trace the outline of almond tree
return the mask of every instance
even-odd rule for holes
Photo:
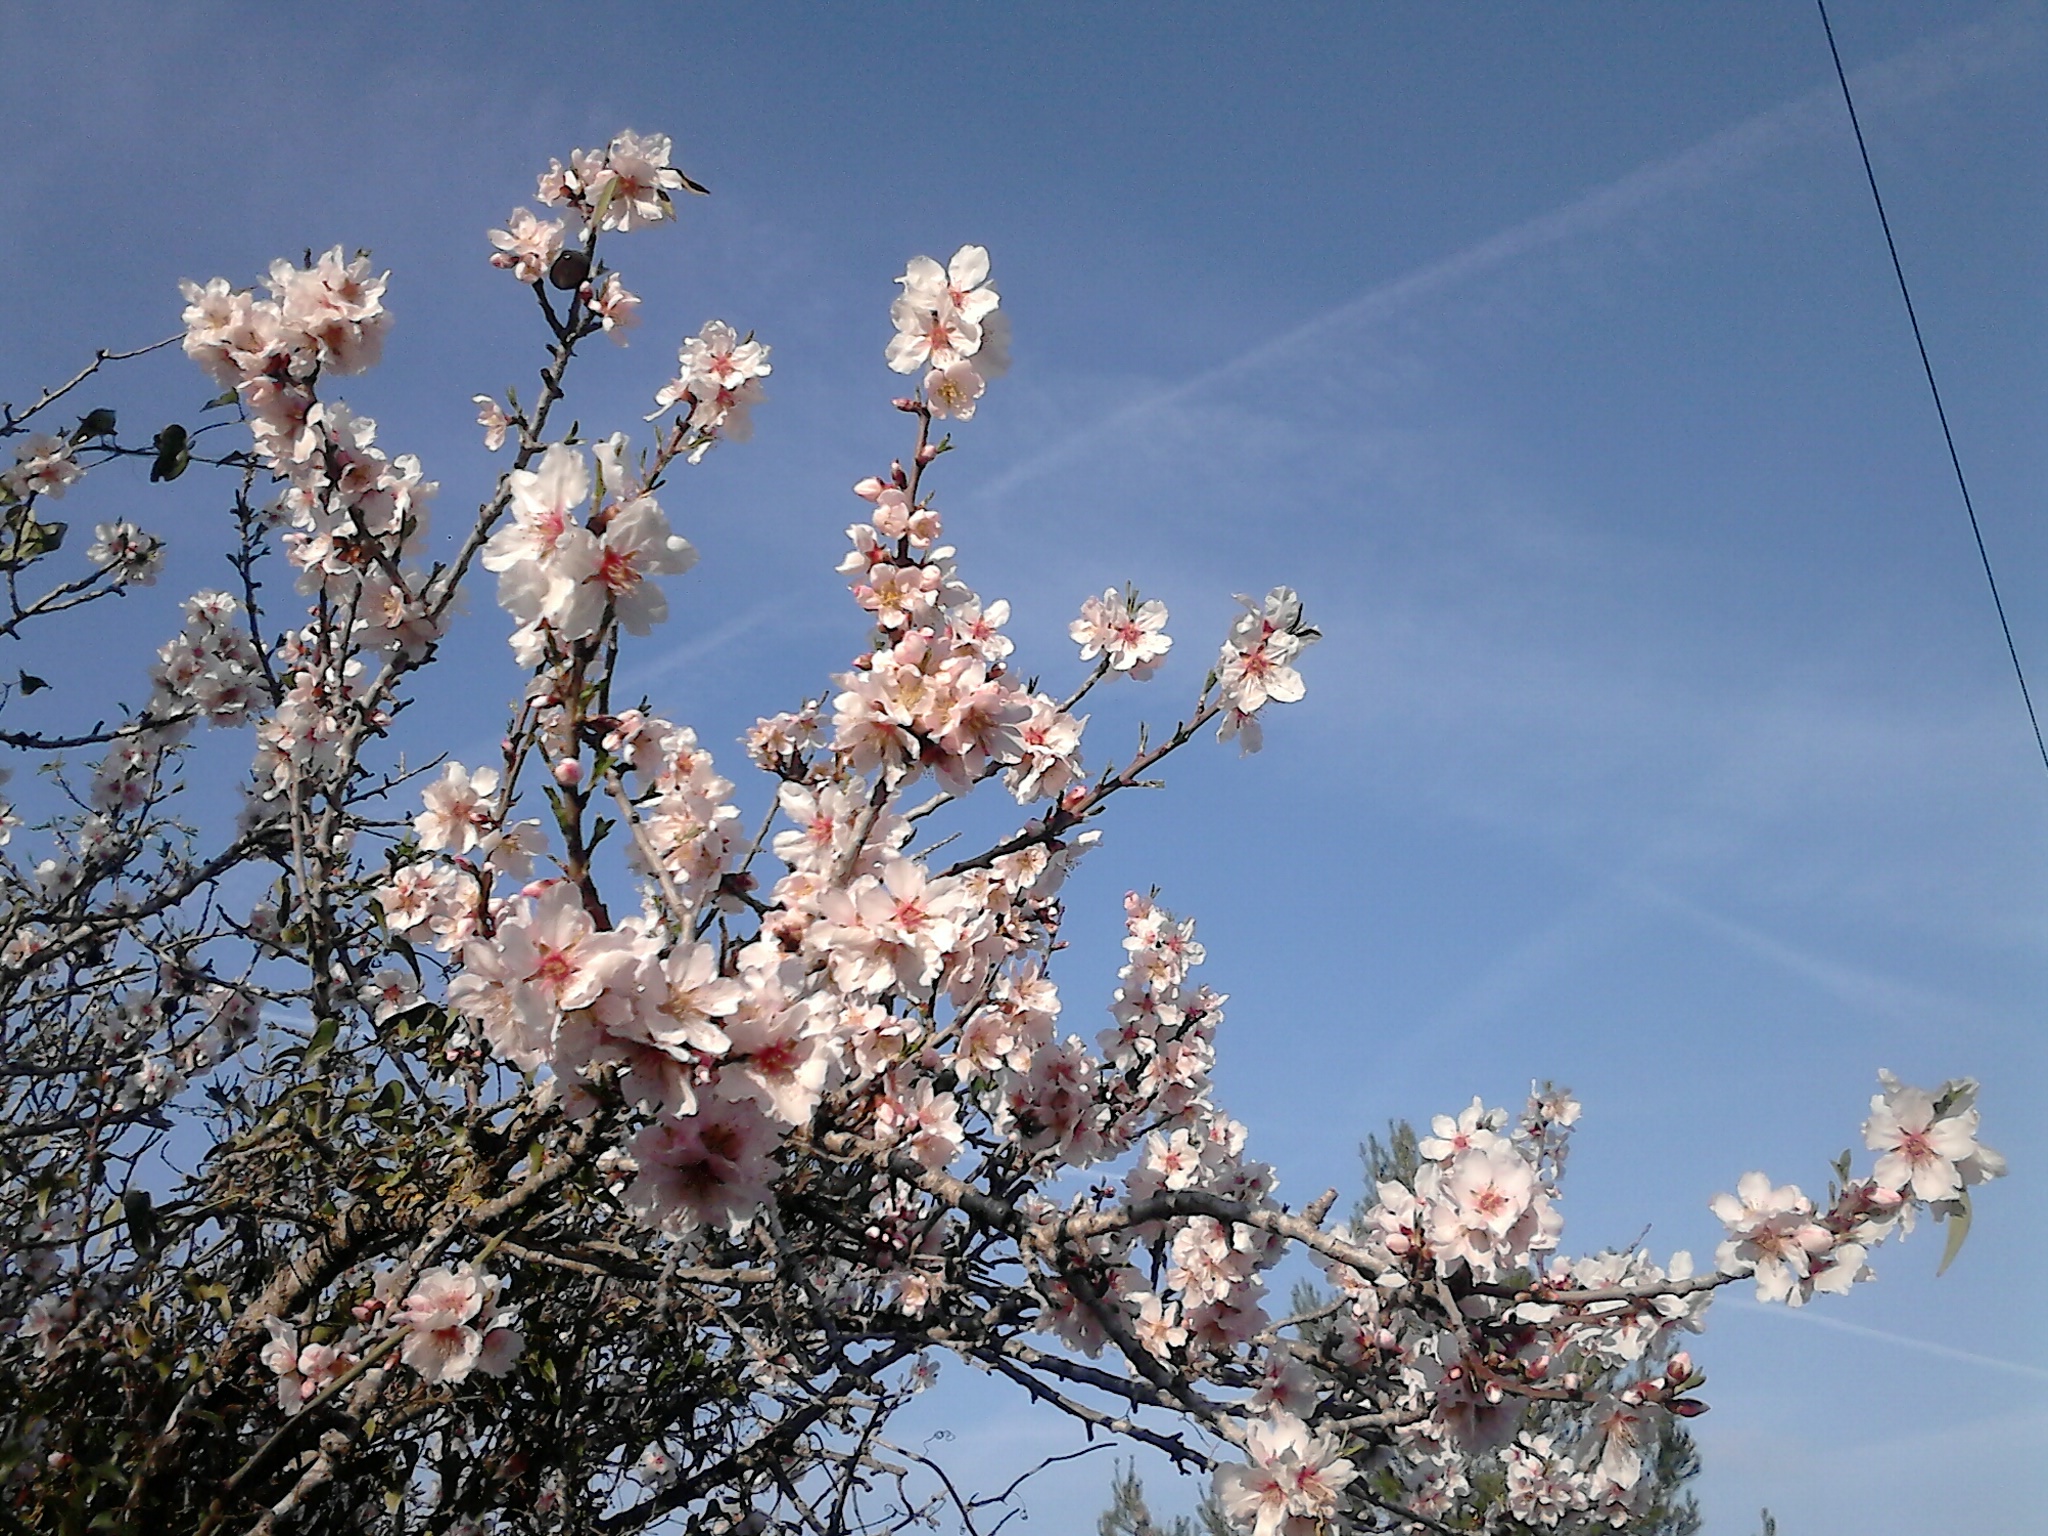
[[[581,348],[639,318],[611,251],[695,192],[661,136],[628,133],[555,164],[491,240],[493,263],[531,291],[542,361],[525,398],[478,398],[485,448],[510,460],[443,560],[424,553],[433,482],[333,391],[379,359],[387,275],[339,250],[273,265],[262,288],[187,283],[180,343],[217,390],[215,425],[126,439],[108,410],[69,415],[116,352],[3,416],[5,637],[74,645],[81,611],[155,580],[163,545],[125,518],[102,523],[78,564],[53,510],[85,473],[224,476],[224,583],[187,599],[137,710],[31,730],[28,668],[6,698],[0,741],[44,770],[7,813],[0,867],[0,1515],[12,1528],[216,1533],[994,1530],[1024,1483],[981,1494],[890,1429],[949,1354],[1085,1431],[1209,1474],[1222,1517],[1249,1532],[1626,1527],[1653,1498],[1650,1448],[1701,1405],[1687,1335],[1725,1284],[1794,1306],[1855,1284],[1873,1247],[1929,1209],[1961,1235],[1970,1186],[2003,1170],[1977,1137],[1974,1083],[1925,1092],[1885,1079],[1864,1132],[1877,1164],[1815,1199],[1752,1172],[1713,1204],[1729,1232],[1710,1267],[1635,1251],[1566,1258],[1556,1200],[1577,1105],[1560,1092],[1444,1118],[1345,1225],[1330,1192],[1292,1206],[1212,1089],[1223,998],[1193,978],[1204,949],[1153,892],[1126,898],[1123,968],[1108,1019],[1067,1034],[1051,959],[1063,942],[1062,886],[1112,804],[1209,731],[1255,751],[1271,705],[1299,700],[1314,629],[1289,589],[1246,600],[1173,721],[1088,760],[1080,705],[1097,687],[1135,687],[1173,658],[1164,606],[1115,589],[1082,605],[1072,682],[1043,691],[943,535],[935,469],[1002,369],[1005,318],[981,247],[908,264],[890,311],[905,455],[862,480],[842,570],[868,634],[832,685],[748,732],[744,794],[696,735],[617,683],[696,555],[660,506],[672,481],[748,424],[770,348],[719,320],[687,339],[641,436],[582,437],[560,410]],[[458,598],[488,575],[508,621],[510,718],[491,762],[452,761],[425,717]],[[1293,1254],[1321,1267],[1330,1290],[1304,1311],[1272,1305],[1270,1278]],[[966,802],[1011,804],[1006,833],[974,846]],[[239,783],[240,814],[213,825],[200,786]]]

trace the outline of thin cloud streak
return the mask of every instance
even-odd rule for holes
[[[1704,931],[1772,963],[1854,1007],[1885,1013],[1899,1020],[1915,1020],[1950,1028],[1977,1017],[1977,1012],[1961,1000],[1801,949],[1757,928],[1704,907],[1652,881],[1624,876],[1619,883],[1636,895],[1690,921]]]
[[[777,599],[755,605],[726,623],[675,646],[647,663],[629,668],[620,680],[629,690],[659,680],[694,662],[716,653],[737,640],[774,620],[793,617],[796,605]]]
[[[1444,1034],[1468,1030],[1495,1019],[1617,942],[1625,924],[1640,920],[1645,903],[1652,904],[1724,942],[1743,949],[1856,1008],[1904,1019],[1934,1020],[1950,1027],[1977,1016],[1963,1001],[1800,948],[1752,926],[1709,909],[1632,870],[1610,876],[1553,920],[1493,960],[1419,1032],[1419,1039],[1440,1040]]]
[[[1782,146],[1849,130],[1840,115],[1838,87],[1830,81],[1792,101],[1762,112],[1673,155],[1319,314],[1233,358],[1096,421],[976,487],[970,499],[993,501],[1069,463],[1092,445],[1124,433],[1141,421],[1266,366],[1294,363],[1310,345],[1327,345],[1329,331],[1385,322],[1426,301],[1538,251],[1605,229],[1662,200],[1727,180]],[[2040,42],[2039,5],[2025,3],[1984,22],[1963,26],[1851,73],[1859,98],[1879,107],[1937,98],[1976,76],[2015,66]]]
[[[1726,1302],[1747,1313],[1795,1318],[1811,1325],[1943,1358],[2018,1375],[2031,1379],[2048,1381],[2048,1369],[2018,1361],[1979,1353],[1846,1321],[1805,1308],[1793,1309],[1780,1306],[1769,1306],[1741,1297],[1732,1297]]]

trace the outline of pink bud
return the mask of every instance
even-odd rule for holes
[[[582,781],[582,767],[578,759],[566,758],[557,762],[553,768],[553,776],[557,782],[565,786],[573,787]]]

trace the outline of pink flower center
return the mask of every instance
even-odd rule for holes
[[[533,979],[550,990],[561,991],[574,975],[574,965],[565,951],[549,949],[543,952],[543,958],[533,974]]]
[[[635,565],[636,557],[633,552],[606,547],[599,557],[597,578],[612,594],[620,594],[630,589],[643,580]]]

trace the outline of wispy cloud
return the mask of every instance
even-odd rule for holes
[[[1621,942],[1627,931],[1655,910],[1678,918],[1695,930],[1760,959],[1862,1013],[1953,1028],[1978,1012],[1960,999],[1809,949],[1708,907],[1637,868],[1606,877],[1549,922],[1494,958],[1439,1010],[1419,1036],[1433,1041],[1501,1019]]]
[[[1772,964],[1862,1012],[1947,1028],[1976,1015],[1977,1011],[1958,998],[1797,946],[1775,935],[1711,909],[1656,882],[1640,877],[1624,877],[1617,885],[1642,901],[1652,902],[1703,931]]]
[[[626,692],[641,688],[721,651],[738,640],[778,620],[786,621],[793,616],[793,606],[787,599],[775,599],[756,604],[725,623],[681,642],[646,661],[627,667],[621,680]]]
[[[1306,349],[1328,350],[1336,333],[1362,330],[1406,315],[1419,306],[1539,252],[1607,230],[1670,200],[1735,178],[1785,146],[1847,131],[1836,86],[1832,82],[1744,120],[1686,149],[1316,315],[1231,359],[1131,403],[1056,441],[980,485],[972,499],[997,501],[1026,483],[1060,470],[1102,443],[1116,440],[1153,418],[1213,394],[1219,387],[1268,367],[1295,365]],[[1855,88],[1867,111],[1944,96],[1973,78],[2016,67],[2041,41],[2040,6],[2029,2],[1922,42],[1888,59],[1852,72]]]
[[[1945,1359],[2036,1380],[2048,1381],[2048,1369],[2022,1361],[1970,1351],[1886,1330],[1848,1322],[1814,1309],[1764,1305],[1741,1296],[1725,1300],[1722,1305],[1732,1305],[1747,1313],[1784,1318],[1798,1324],[1826,1329]]]

